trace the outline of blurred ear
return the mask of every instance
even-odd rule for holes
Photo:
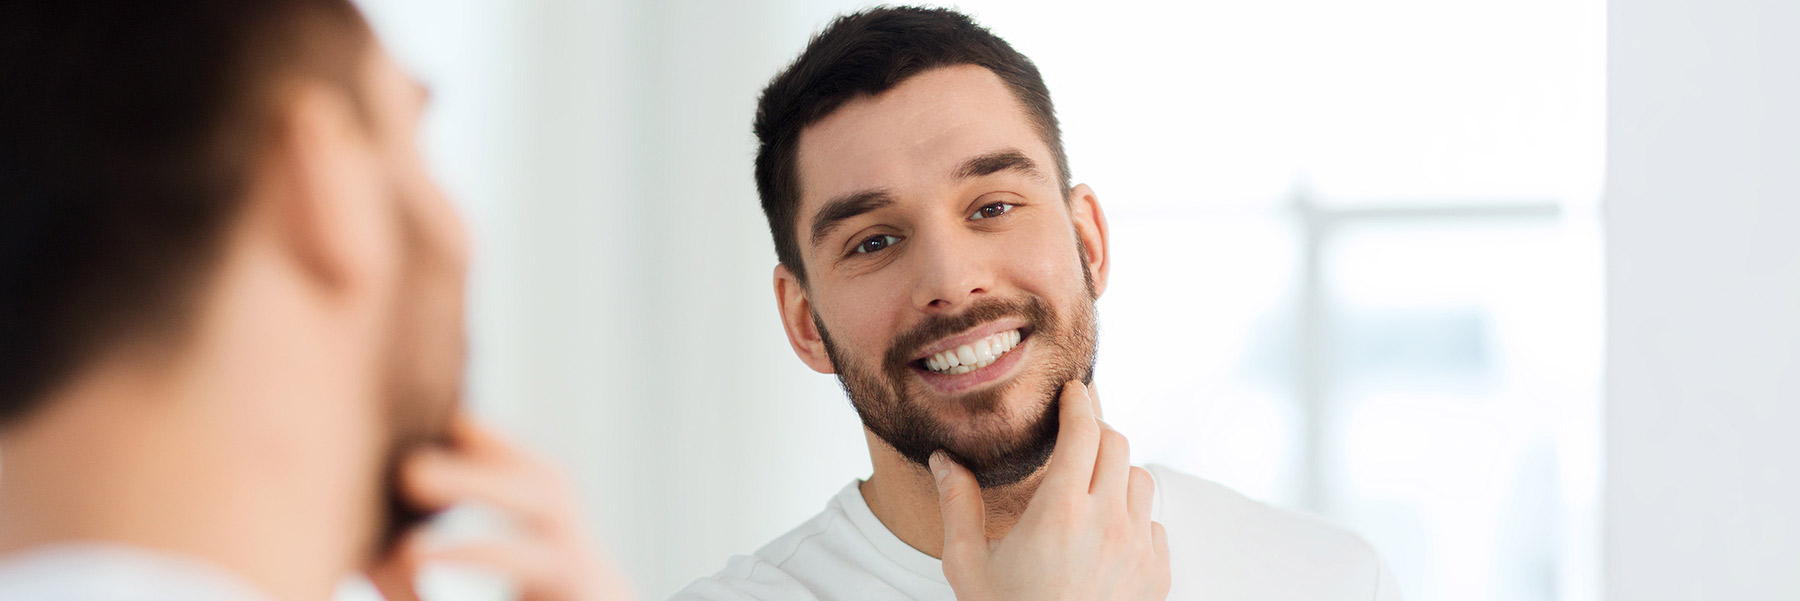
[[[794,274],[784,265],[778,264],[774,270],[774,288],[784,328],[791,346],[798,357],[811,368],[820,373],[829,374],[836,372],[825,348],[824,342],[813,319],[813,310],[803,288]]]
[[[366,127],[345,92],[320,84],[302,84],[285,105],[279,132],[273,143],[259,189],[270,213],[276,239],[309,281],[330,292],[339,293],[378,281],[397,257],[389,246],[394,209],[381,192],[380,166]]]
[[[1082,184],[1077,186],[1070,192],[1072,215],[1076,231],[1087,251],[1087,267],[1093,277],[1096,298],[1104,292],[1108,278],[1110,266],[1110,256],[1108,244],[1109,234],[1108,225],[1096,195],[1088,185]]]

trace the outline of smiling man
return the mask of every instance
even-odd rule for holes
[[[785,331],[799,359],[821,373],[837,374],[863,423],[875,474],[844,488],[815,519],[678,594],[676,599],[1208,599],[1398,599],[1393,579],[1361,538],[1316,520],[1253,501],[1213,483],[1162,468],[1130,468],[1124,438],[1097,419],[1099,402],[1093,385],[1096,331],[1095,301],[1106,289],[1110,263],[1106,219],[1093,189],[1073,185],[1050,95],[1033,63],[960,13],[941,9],[876,8],[837,19],[767,86],[758,105],[756,179],[779,259],[773,282]]]

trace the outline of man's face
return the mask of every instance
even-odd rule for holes
[[[984,487],[1011,484],[1032,475],[1048,460],[1056,435],[1054,401],[1065,381],[1091,379],[1095,337],[1093,302],[1104,285],[1104,224],[1092,195],[1081,185],[1066,202],[1050,150],[1020,104],[995,74],[980,67],[960,66],[927,71],[882,94],[853,100],[802,133],[797,157],[801,192],[796,230],[808,280],[804,292],[791,283],[783,288],[783,312],[796,348],[815,370],[837,373],[866,427],[909,459],[922,465],[940,447],[972,470]]]
[[[382,50],[376,48],[367,66],[365,96],[376,160],[381,163],[376,185],[387,187],[381,197],[391,199],[395,213],[397,249],[400,266],[386,320],[390,324],[384,365],[378,370],[388,378],[383,395],[390,436],[388,461],[390,473],[411,449],[442,440],[459,399],[465,358],[463,298],[467,255],[465,234],[454,209],[429,175],[416,144],[419,122],[426,99],[423,88],[403,74]],[[387,528],[390,536],[421,518],[406,510],[389,480],[390,513]]]

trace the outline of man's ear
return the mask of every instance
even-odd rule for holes
[[[380,166],[366,127],[346,93],[321,84],[307,84],[298,89],[283,108],[281,127],[272,142],[257,186],[279,245],[307,279],[332,294],[370,285],[398,266],[392,221],[396,212],[390,199],[383,197]]]
[[[785,265],[779,264],[774,268],[774,288],[782,322],[788,339],[796,355],[809,367],[820,373],[829,374],[836,372],[825,347],[824,341],[813,319],[813,311],[805,291],[794,274]]]
[[[1108,224],[1096,195],[1087,184],[1074,186],[1070,193],[1072,216],[1077,234],[1086,250],[1087,268],[1092,275],[1096,297],[1103,293],[1106,287],[1110,267],[1109,238]]]

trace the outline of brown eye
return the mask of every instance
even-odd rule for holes
[[[971,220],[998,217],[1010,211],[1015,205],[1001,202],[1002,203],[993,203],[982,207],[975,212],[970,218]]]
[[[884,249],[898,241],[897,236],[887,235],[877,235],[869,238],[860,243],[852,252],[862,254],[877,252]]]

